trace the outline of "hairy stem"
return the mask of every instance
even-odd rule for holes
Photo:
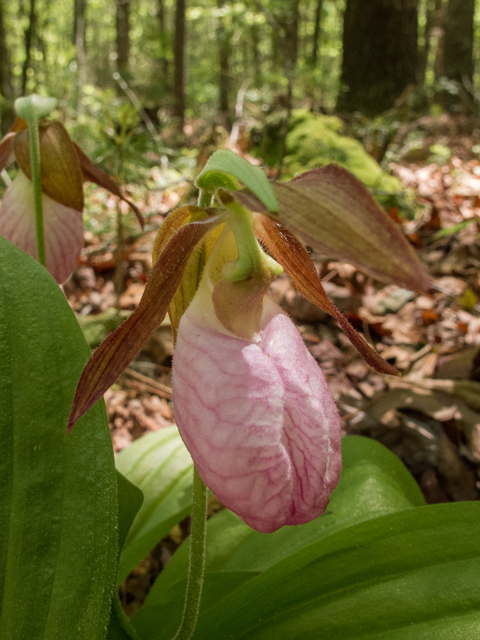
[[[29,129],[30,147],[31,169],[34,194],[34,202],[36,229],[36,234],[38,261],[44,266],[46,266],[43,211],[42,202],[42,192],[40,166],[39,139],[38,119],[32,118],[28,121]]]
[[[190,540],[189,568],[184,609],[181,624],[173,640],[188,640],[192,637],[195,630],[199,613],[204,579],[206,538],[206,511],[207,489],[194,467],[192,516]]]

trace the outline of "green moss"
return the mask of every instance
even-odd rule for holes
[[[398,194],[406,195],[401,183],[396,177],[386,174],[377,162],[369,155],[360,142],[350,137],[343,135],[344,125],[338,117],[310,113],[307,109],[298,109],[293,111],[290,131],[287,137],[287,155],[284,162],[285,170],[283,174],[283,178],[291,178],[296,174],[332,163],[336,163],[350,171],[368,187],[374,191],[377,198],[384,206],[399,206],[397,199]],[[407,208],[404,203],[401,208]]]

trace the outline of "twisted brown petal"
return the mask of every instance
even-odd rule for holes
[[[267,247],[277,262],[287,271],[299,293],[311,302],[333,316],[338,322],[352,344],[366,362],[379,372],[394,375],[398,374],[397,369],[385,361],[355,330],[344,316],[329,299],[322,285],[313,263],[305,247],[286,227],[266,216],[257,213],[254,217],[254,226],[256,235]]]
[[[82,169],[84,181],[90,181],[109,191],[114,195],[118,197],[127,204],[134,212],[143,230],[145,223],[145,221],[139,209],[130,200],[123,196],[117,183],[105,172],[94,165],[80,147],[75,143],[73,143]]]
[[[61,204],[77,211],[82,211],[84,207],[82,174],[81,167],[73,143],[63,125],[58,120],[45,125],[40,125],[39,130],[42,191],[51,198]],[[30,150],[29,131],[22,131],[15,135],[13,143],[15,158],[19,166],[27,177],[31,180]]]
[[[168,309],[171,300],[181,281],[184,270],[195,247],[207,232],[224,221],[222,216],[216,216],[203,221],[193,222],[179,229],[171,239],[153,267],[141,300],[137,308],[117,330],[110,334],[90,358],[79,380],[68,425],[70,433],[74,424],[107,390],[138,354],[144,345],[161,323]]]
[[[246,192],[236,192],[235,197],[253,211],[265,214],[284,224],[307,245],[325,254],[350,262],[373,277],[418,291],[427,291],[431,285],[431,279],[401,230],[382,210],[364,185],[345,169],[332,164],[300,175],[289,182],[273,184],[273,189],[279,205],[278,213],[268,212],[258,198]]]

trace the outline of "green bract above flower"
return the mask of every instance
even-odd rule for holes
[[[161,227],[154,248],[154,265],[138,308],[96,351],[87,365],[79,382],[69,423],[69,429],[106,391],[135,357],[169,311],[175,336],[182,316],[197,292],[204,267],[226,223],[234,230],[233,221],[239,210],[254,212],[251,224],[255,234],[267,247],[274,258],[290,275],[297,289],[307,298],[337,319],[349,339],[367,363],[382,373],[397,374],[396,369],[381,358],[351,326],[326,295],[319,277],[306,249],[294,234],[298,233],[310,245],[329,249],[330,253],[347,260],[379,278],[421,291],[429,289],[430,279],[400,230],[378,206],[363,185],[346,171],[335,166],[307,173],[290,182],[271,186],[257,168],[251,173],[245,160],[235,156],[223,173],[236,172],[225,179],[218,176],[222,173],[217,154],[209,181],[209,164],[203,172],[200,186],[208,192],[217,194],[217,208],[184,207],[172,213]],[[255,329],[255,312],[260,318],[264,288],[255,286],[255,273],[232,283],[224,272],[212,294],[218,321],[233,334],[247,340]],[[234,178],[245,179],[256,193],[247,190],[231,191],[225,186],[235,187]],[[278,202],[278,212],[268,210],[264,202]],[[284,197],[284,192],[293,193],[298,197]],[[234,320],[243,315],[249,322]],[[223,160],[235,154],[224,152]]]
[[[104,172],[93,165],[86,155],[70,138],[63,125],[58,120],[39,125],[42,196],[45,229],[46,267],[59,283],[64,282],[76,266],[83,246],[83,181],[91,181],[108,190],[128,203],[134,211],[143,228],[143,219],[138,209],[122,195],[117,184]],[[37,259],[36,236],[29,140],[26,122],[18,117],[8,134],[0,142],[0,171],[4,170],[9,162],[15,158],[20,171],[5,192],[0,209],[0,234]]]

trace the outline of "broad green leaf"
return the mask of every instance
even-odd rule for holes
[[[118,504],[119,551],[122,549],[132,523],[143,502],[143,495],[141,491],[127,479],[117,470]],[[112,602],[112,607],[107,636],[107,640],[137,640],[138,636],[135,630],[130,623],[122,608],[117,589],[114,591]]]
[[[428,291],[431,285],[431,279],[402,231],[379,206],[363,184],[345,169],[333,164],[300,175],[289,182],[275,183],[273,189],[279,204],[278,214],[270,216],[283,224],[307,245],[323,254],[350,262],[370,275],[382,281],[391,282],[413,290]],[[235,198],[252,211],[270,215],[259,200],[246,192],[235,192]]]
[[[183,444],[176,428],[172,426],[142,437],[118,454],[116,462],[117,469],[144,492],[144,501],[134,521],[120,556],[117,583],[121,583],[131,571],[173,527],[189,513],[192,501],[191,489],[193,464],[190,455]]]
[[[118,492],[118,525],[119,535],[118,548],[120,553],[124,545],[131,527],[144,501],[143,492],[135,485],[131,482],[121,473],[117,469],[116,473]]]
[[[0,638],[20,640],[97,640],[104,638],[108,620],[117,553],[117,493],[112,445],[103,401],[89,411],[80,421],[74,434],[67,436],[67,422],[77,379],[90,353],[73,314],[62,292],[52,277],[38,262],[0,236],[0,517]]]
[[[214,191],[219,188],[224,188],[235,190],[238,186],[232,176],[241,182],[256,195],[269,211],[278,211],[278,203],[271,185],[261,169],[251,164],[230,150],[221,150],[214,153],[210,158],[203,169],[197,177],[196,184],[199,188],[209,191]]]
[[[179,627],[183,611],[186,588],[186,577],[175,583],[164,599],[153,606],[146,605],[141,609],[142,615],[136,615],[132,620],[139,637],[143,640],[171,640]],[[243,584],[257,575],[255,572],[220,572],[207,575],[204,585],[200,610],[200,616],[204,615],[209,609],[216,606],[225,595]],[[210,638],[222,638],[225,636],[219,635]]]
[[[398,458],[382,445],[373,440],[358,436],[348,436],[342,440],[343,469],[339,484],[333,493],[326,513],[310,523],[301,526],[285,527],[272,534],[261,534],[250,528],[234,514],[225,509],[208,521],[206,572],[211,573],[222,571],[251,577],[325,536],[358,522],[391,512],[424,504],[424,499],[415,481]],[[175,554],[158,578],[148,596],[144,606],[133,618],[133,623],[145,640],[162,640],[168,637],[152,623],[150,636],[147,632],[159,609],[169,602],[168,609],[175,606],[172,594],[177,592],[177,586],[187,575],[189,545],[187,540]],[[232,591],[240,586],[230,579],[229,587]],[[226,585],[221,595],[227,595]]]
[[[413,508],[369,520],[337,532],[284,559],[237,589],[201,616],[193,639],[222,638],[260,640],[301,640],[321,638],[325,640],[415,640],[437,638],[452,640],[477,640],[480,626],[480,546],[478,542],[480,527],[480,505],[476,503],[451,503]]]

